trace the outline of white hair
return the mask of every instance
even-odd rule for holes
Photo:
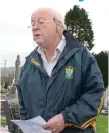
[[[61,22],[63,30],[65,29],[64,20],[61,14],[57,11],[53,9],[50,9],[50,11],[52,14],[56,19],[57,20]]]
[[[54,17],[56,20],[60,21],[62,25],[62,29],[64,30],[65,28],[64,19],[60,13],[54,9],[50,8],[40,8],[37,10],[36,11],[42,10],[46,10],[50,12]]]

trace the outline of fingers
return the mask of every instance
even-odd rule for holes
[[[46,130],[49,130],[53,133],[59,133],[60,129],[60,127],[56,125],[48,124],[48,123],[42,127]]]
[[[61,129],[60,131],[60,126],[59,125],[55,125],[55,127],[50,131],[53,133],[60,133]]]
[[[59,115],[57,115],[51,118],[43,127],[45,130],[49,130],[53,133],[60,133],[64,128],[64,124],[63,120],[61,116],[61,114]]]
[[[49,130],[53,133],[58,133],[57,130],[58,132],[58,127],[56,125],[52,125],[50,122],[50,124],[48,123],[44,125],[43,128],[43,129],[48,130]]]
[[[49,123],[47,123],[42,127],[46,130],[51,130],[55,127],[54,126],[53,124],[48,122]]]
[[[55,128],[50,131],[53,133],[57,133]]]
[[[56,128],[55,128],[50,131],[53,133],[60,133],[60,130]]]

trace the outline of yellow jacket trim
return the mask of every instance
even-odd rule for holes
[[[102,95],[100,104],[98,108],[97,115],[84,123],[82,126],[76,126],[78,125],[67,123],[69,124],[65,124],[65,127],[70,127],[74,126],[81,129],[84,129],[91,125],[91,126],[96,127],[96,123],[95,120],[96,118],[99,114],[103,106],[104,102],[104,92],[103,95]]]
[[[32,58],[31,60],[31,64],[32,63],[39,67],[40,65],[40,63],[36,61],[36,60]]]

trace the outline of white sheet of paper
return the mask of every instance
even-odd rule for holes
[[[17,124],[24,133],[50,133],[52,132],[48,130],[44,130],[42,127],[45,123],[46,125],[46,121],[40,116],[38,116],[32,119],[26,120],[10,120],[14,123]]]

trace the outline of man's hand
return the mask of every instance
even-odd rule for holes
[[[50,119],[43,127],[45,130],[51,130],[52,133],[60,133],[64,128],[64,122],[63,115],[61,114],[59,114],[55,116]]]

